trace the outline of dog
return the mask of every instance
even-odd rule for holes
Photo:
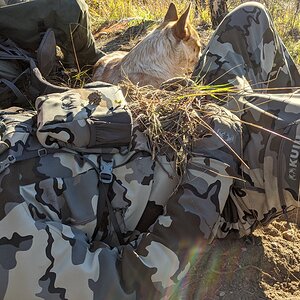
[[[196,29],[189,23],[189,17],[191,6],[190,4],[183,14],[179,18],[175,5],[171,3],[161,25],[150,33],[129,52],[117,51],[111,53],[103,57],[95,63],[93,74],[92,81],[102,81],[114,84],[117,84],[123,80],[128,79],[133,83],[140,86],[151,85],[158,89],[162,82],[175,77],[181,77],[192,71],[199,58],[201,49],[201,41]]]

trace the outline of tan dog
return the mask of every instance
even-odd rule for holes
[[[175,5],[171,3],[162,24],[150,33],[138,44],[129,52],[115,51],[103,57],[95,64],[92,81],[102,81],[117,84],[125,78],[127,78],[132,82],[140,86],[151,85],[155,87],[159,87],[161,83],[171,78],[182,76],[191,71],[198,60],[201,48],[200,38],[197,32],[189,22],[190,5],[179,19]]]

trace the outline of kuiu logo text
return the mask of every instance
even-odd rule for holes
[[[299,161],[300,149],[300,135],[298,135],[295,137],[295,141],[299,143],[295,144],[297,143],[293,143],[289,158],[289,174],[288,172],[289,179],[293,180],[293,181],[297,180],[297,169]]]

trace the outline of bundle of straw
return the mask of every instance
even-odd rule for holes
[[[200,125],[210,131],[209,125],[205,123],[205,116],[212,111],[205,111],[208,102],[213,102],[226,101],[226,97],[233,91],[233,88],[225,85],[213,86],[202,86],[194,84],[188,84],[184,86],[178,85],[173,90],[174,82],[170,83],[170,86],[165,86],[166,89],[156,89],[148,86],[140,87],[127,81],[122,83],[122,88],[124,92],[134,119],[142,128],[149,137],[152,147],[152,151],[153,159],[159,153],[165,152],[170,150],[175,156],[178,165],[182,165],[186,160],[187,155],[189,154],[191,142]]]

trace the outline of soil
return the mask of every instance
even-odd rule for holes
[[[268,299],[276,300],[287,299],[300,299],[300,237],[299,220],[296,213],[289,216],[290,221],[289,225],[284,219],[275,220],[266,227],[256,230],[253,235],[243,239],[237,240],[218,240],[214,241],[200,261],[196,262],[188,279],[184,288],[187,292],[186,296],[173,299],[211,299],[234,300],[241,299],[245,300]],[[294,222],[298,219],[298,223]]]
[[[187,278],[179,289],[171,298],[181,300],[185,299],[190,300],[206,299],[217,300],[245,300],[268,299],[277,300],[286,299],[293,300],[300,299],[300,216],[300,211],[288,214],[289,224],[284,217],[274,221],[266,227],[258,229],[251,236],[238,240],[215,240],[205,251],[204,257],[195,262]],[[154,26],[153,22],[145,21],[133,26],[129,26],[133,19],[128,19],[115,23],[105,24],[94,33],[99,48],[106,53],[117,50],[129,50]],[[209,39],[211,32],[210,27],[202,23],[198,28],[205,44]]]
[[[115,22],[105,23],[93,33],[96,40],[97,47],[106,54],[113,51],[129,51],[135,45],[145,36],[148,31],[152,29],[155,24],[155,21],[145,20],[140,20],[137,18],[129,18],[125,19]],[[131,25],[135,23],[135,25]]]

